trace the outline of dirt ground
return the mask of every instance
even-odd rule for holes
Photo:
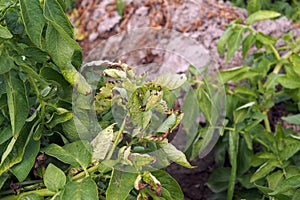
[[[101,60],[105,59],[112,60],[121,60],[131,65],[138,66],[143,66],[146,68],[140,68],[141,72],[146,71],[153,75],[167,71],[184,72],[187,68],[188,64],[196,64],[197,67],[203,67],[209,64],[212,71],[234,67],[242,64],[241,53],[237,53],[229,64],[226,64],[224,59],[218,55],[216,47],[217,42],[225,29],[228,23],[239,18],[244,21],[248,15],[246,10],[234,7],[230,3],[226,2],[210,0],[142,0],[138,1],[130,0],[123,1],[126,2],[122,17],[118,14],[115,0],[81,0],[76,4],[76,8],[70,16],[72,21],[76,28],[77,33],[76,37],[83,49],[84,57],[84,61]],[[187,169],[173,164],[166,169],[180,184],[187,200],[194,200],[207,199],[211,193],[205,184],[209,175],[214,168],[213,153],[209,153],[205,158],[193,160],[191,164],[199,166],[195,169]],[[300,36],[300,30],[296,28],[292,22],[284,17],[273,21],[269,20],[254,24],[254,28],[272,36],[277,37],[289,31],[294,30],[294,35]]]

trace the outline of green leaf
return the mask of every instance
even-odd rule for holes
[[[83,168],[87,168],[88,166],[91,162],[91,147],[88,141],[78,141],[71,143],[67,144],[63,147],[61,147],[55,144],[50,144],[47,148],[43,150],[45,153],[58,159],[73,166],[77,166],[79,165],[83,167]]]
[[[255,36],[252,34],[248,34],[250,35],[246,35],[248,36],[244,39],[242,49],[242,55],[243,59],[248,55],[246,54],[250,51],[249,50],[253,44],[255,40]]]
[[[59,124],[66,122],[72,119],[73,117],[73,113],[69,111],[63,113],[59,113],[55,112],[47,122],[46,122],[49,127],[52,128],[53,128]]]
[[[226,62],[229,62],[234,55],[237,50],[239,49],[240,45],[242,42],[243,38],[243,34],[244,30],[242,29],[238,29],[240,30],[234,30],[230,37],[228,38],[228,42],[227,53]]]
[[[229,182],[230,178],[231,170],[230,168],[216,168],[209,177],[207,184],[208,187],[215,193],[219,193],[225,191],[228,187]]]
[[[76,200],[98,200],[98,195],[97,186],[95,182],[89,177],[88,177],[79,182],[71,182],[67,183],[61,195],[61,200],[71,200],[69,199]]]
[[[281,119],[291,124],[300,125],[300,114],[296,114],[298,115],[294,115],[286,117],[282,117]]]
[[[256,11],[260,10],[262,5],[261,4],[261,0],[248,0],[247,3],[247,9],[249,13],[252,13]]]
[[[255,36],[256,40],[257,40],[263,44],[266,45],[274,45],[276,43],[276,39],[273,38],[260,32],[258,32]]]
[[[79,165],[73,156],[62,147],[56,144],[51,144],[46,148],[41,151],[48,155],[56,158],[61,161],[71,165],[74,166],[79,166]]]
[[[44,26],[45,26],[45,21],[42,9],[39,0],[21,0],[20,3],[21,13],[25,27],[25,29],[28,35],[31,40],[36,46],[41,47],[42,34]]]
[[[288,89],[296,89],[300,88],[300,79],[293,76],[289,76],[285,75],[286,76],[282,76],[277,79],[278,82],[284,87]]]
[[[0,145],[7,141],[8,140],[13,136],[12,133],[11,127],[9,126],[6,127],[1,130],[0,131]]]
[[[184,74],[177,74],[167,73],[165,74],[164,74],[155,79],[153,82],[154,83],[162,86],[169,90],[173,90],[180,87],[186,82],[187,78]]]
[[[7,181],[10,176],[8,173],[5,173],[1,175],[0,178],[0,191],[1,189],[4,185],[6,181]]]
[[[12,173],[16,176],[19,181],[20,182],[24,181],[27,177],[31,170],[34,165],[36,158],[40,149],[40,141],[35,141],[35,140],[31,138],[25,150],[25,152],[22,161],[16,165],[11,168]]]
[[[64,69],[66,68],[68,63],[71,61],[73,54],[75,50],[81,50],[80,46],[76,43],[76,41],[69,36],[63,29],[63,28],[54,22],[49,20],[46,32],[46,46],[47,50],[54,62],[60,69]],[[67,80],[70,82],[68,79]]]
[[[166,154],[167,158],[175,162],[176,163],[188,168],[194,168],[194,166],[191,166],[186,157],[185,154],[180,151],[173,145],[169,143],[161,143],[159,144],[162,149],[162,151]]]
[[[43,200],[45,199],[41,196],[35,193],[32,193],[28,194],[21,195],[21,197],[17,199],[19,200]]]
[[[25,149],[29,141],[30,137],[30,133],[31,125],[33,124],[26,124],[22,129],[20,132],[20,133],[13,146],[13,147],[8,155],[5,160],[2,160],[0,166],[0,176],[6,171],[16,164],[21,162],[25,151]]]
[[[263,178],[273,171],[276,167],[280,166],[278,162],[278,161],[271,159],[273,160],[270,160],[266,162],[262,165],[260,167],[253,175],[250,180],[250,182],[253,182],[262,178]]]
[[[165,196],[163,191],[161,197],[166,199],[179,200],[183,200],[184,198],[183,192],[182,192],[181,188],[175,179],[166,172],[162,170],[158,170],[158,171],[151,172],[158,180],[161,183],[162,189],[166,189],[168,192],[168,196]]]
[[[10,72],[8,71],[15,67],[15,63],[14,62],[11,58],[6,51],[3,51],[0,56],[0,74],[4,74],[8,72]]]
[[[293,65],[293,69],[297,74],[298,75],[300,76],[300,56],[296,54],[292,54],[290,57],[290,59]]]
[[[116,199],[120,200],[124,200],[128,197],[129,193],[134,187],[134,183],[139,174],[136,173],[124,172],[114,169],[113,169],[111,178],[109,184],[106,194],[106,200],[116,200]]]
[[[222,80],[223,83],[225,83],[229,81],[230,80],[236,81],[236,83],[239,79],[240,81],[240,77],[248,72],[250,68],[247,66],[243,66],[239,67],[236,67],[221,71],[220,73]]]
[[[273,11],[264,10],[260,10],[250,15],[246,20],[246,24],[250,25],[258,21],[269,19],[275,18],[280,16],[281,14],[277,12]]]
[[[46,19],[47,19],[54,22],[60,26],[68,35],[69,37],[74,38],[74,34],[73,27],[66,15],[63,9],[57,0],[45,0],[44,7],[44,12]]]
[[[20,79],[18,75],[15,71],[11,71],[5,76],[5,80],[7,95],[7,100],[9,109],[10,121],[11,119],[12,132],[13,136],[17,136],[24,125],[26,121],[27,117],[29,113],[29,106],[26,91],[24,84]]]
[[[13,36],[7,28],[2,26],[1,24],[0,27],[0,38],[7,39],[9,39],[13,37]]]
[[[65,145],[64,148],[68,153],[73,156],[73,157],[83,168],[87,168],[88,166],[91,162],[91,147],[89,142],[87,141],[75,141],[77,142],[70,143]]]
[[[114,138],[114,131],[113,131],[115,124],[112,124],[106,128],[99,133],[91,142],[92,150],[92,160],[95,161],[103,160],[108,152],[113,142]]]
[[[66,177],[63,171],[51,163],[50,163],[47,168],[44,175],[44,181],[45,185],[50,191],[57,192],[62,189],[63,189],[64,185],[65,187],[66,181]]]
[[[269,188],[271,188],[273,190],[279,185],[283,178],[283,172],[280,170],[277,171],[267,176],[267,179]]]
[[[222,35],[217,44],[217,48],[218,52],[221,56],[224,56],[228,41],[229,38],[233,32],[231,28],[227,28]]]
[[[234,198],[233,197],[235,184],[236,180],[237,170],[237,162],[238,154],[239,148],[238,150],[239,144],[239,133],[235,131],[230,131],[229,136],[229,157],[231,165],[231,172],[230,179],[228,187],[228,194],[227,198],[230,199]]]
[[[300,175],[296,175],[291,177],[290,177],[280,182],[278,186],[275,190],[275,191],[268,194],[272,195],[276,195],[277,194],[286,192],[292,189],[295,189],[300,187]]]

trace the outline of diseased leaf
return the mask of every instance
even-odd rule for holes
[[[124,200],[128,197],[129,193],[134,187],[134,183],[137,177],[138,177],[138,173],[126,172],[124,170],[124,172],[114,169],[113,170],[112,175],[110,180],[108,188],[106,194],[106,199],[109,200],[116,200],[116,199],[120,200]]]
[[[61,200],[98,200],[98,195],[97,186],[94,180],[93,181],[90,177],[86,177],[88,178],[84,178],[81,182],[71,182],[67,183],[61,195]]]
[[[24,84],[20,79],[18,75],[15,71],[10,71],[5,77],[5,82],[7,94],[7,100],[9,109],[9,113],[12,129],[12,133],[15,138],[17,136],[24,125],[26,121],[27,117],[29,113],[29,106],[26,91]]]
[[[40,149],[40,141],[36,141],[32,138],[31,138],[25,150],[25,152],[22,161],[16,165],[11,168],[12,173],[15,175],[20,182],[24,181],[27,177],[31,170],[34,165],[36,158]]]
[[[164,74],[155,79],[153,82],[154,83],[162,86],[169,90],[173,90],[180,87],[181,86],[186,82],[187,78],[184,74],[177,74],[168,73]]]
[[[273,11],[265,10],[260,10],[252,14],[246,19],[246,23],[249,25],[250,25],[258,21],[262,21],[263,20],[275,18],[280,16],[281,14],[277,12]]]
[[[158,180],[161,183],[162,189],[168,191],[167,196],[162,190],[162,194],[161,197],[166,199],[179,200],[183,200],[184,198],[183,192],[182,191],[179,185],[173,177],[166,172],[162,170],[158,170],[158,171],[151,172]]]
[[[57,192],[62,189],[63,189],[66,183],[66,177],[63,171],[51,163],[50,163],[47,168],[44,175],[44,181],[45,185],[50,191]]]
[[[190,164],[187,159],[184,153],[178,150],[175,146],[170,143],[161,143],[159,144],[163,151],[167,157],[169,159],[175,162],[176,163],[188,168],[194,168],[194,166],[190,165]]]
[[[26,31],[28,35],[31,40],[36,46],[41,48],[42,33],[45,25],[45,20],[42,9],[40,3],[40,1],[36,0],[21,0],[20,3],[21,12]]]
[[[114,138],[114,134],[113,130],[115,125],[114,123],[103,130],[91,141],[92,151],[92,160],[95,161],[103,160],[106,156],[113,142]]]
[[[164,133],[174,126],[174,125],[176,122],[176,116],[173,112],[169,117],[168,115],[168,118],[164,121],[162,123],[158,128],[156,131],[156,132],[160,133]]]
[[[112,69],[105,69],[103,72],[105,75],[113,78],[120,78],[125,79],[127,77],[126,72],[122,71],[124,70]]]

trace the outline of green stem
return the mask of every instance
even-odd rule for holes
[[[47,189],[41,189],[37,190],[31,191],[21,193],[21,194],[16,195],[12,195],[4,197],[1,197],[1,200],[16,200],[25,195],[26,195],[34,193],[38,195],[44,197],[49,196],[53,196],[57,193],[51,191]]]
[[[268,132],[272,132],[271,131],[270,125],[267,113],[269,112],[265,111],[262,113],[265,115],[264,122],[265,127]]]
[[[126,124],[126,120],[129,115],[127,114],[124,119],[120,128],[120,129],[117,134],[112,145],[112,147],[107,155],[106,160],[110,160],[112,156],[114,151],[118,144],[124,130]]]
[[[72,178],[73,181],[75,181],[85,178],[87,173],[89,174],[97,171],[100,163],[97,163],[97,164],[89,168],[85,171],[81,172],[73,177]]]

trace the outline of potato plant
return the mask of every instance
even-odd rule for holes
[[[249,16],[243,24],[239,19],[230,24],[218,42],[218,50],[221,55],[226,55],[227,62],[231,59],[235,52],[241,48],[243,57],[245,61],[242,66],[221,71],[219,79],[225,84],[226,98],[226,124],[224,128],[224,134],[214,148],[216,162],[218,167],[209,178],[208,185],[214,193],[214,198],[239,199],[298,199],[300,193],[299,158],[300,143],[299,138],[300,112],[300,64],[300,40],[293,37],[291,33],[286,33],[280,38],[273,38],[254,29],[250,26],[257,21],[279,17],[281,14],[271,11],[259,11]],[[278,41],[284,42],[283,46],[278,46]],[[251,47],[255,48],[252,53],[248,54]],[[289,126],[283,125],[284,120]],[[274,115],[278,116],[274,121]]]
[[[177,182],[167,173],[160,169],[168,165],[173,161],[186,167],[192,168],[184,154],[169,142],[169,137],[181,121],[183,114],[179,109],[173,109],[175,98],[173,91],[178,90],[186,81],[186,75],[167,74],[159,77],[152,81],[146,81],[144,76],[136,76],[130,66],[120,63],[101,62],[85,64],[79,73],[82,63],[80,46],[75,42],[73,28],[63,10],[63,1],[51,0],[40,1],[36,0],[0,0],[0,128],[0,179],[0,199],[104,199],[184,199],[183,194]]]

